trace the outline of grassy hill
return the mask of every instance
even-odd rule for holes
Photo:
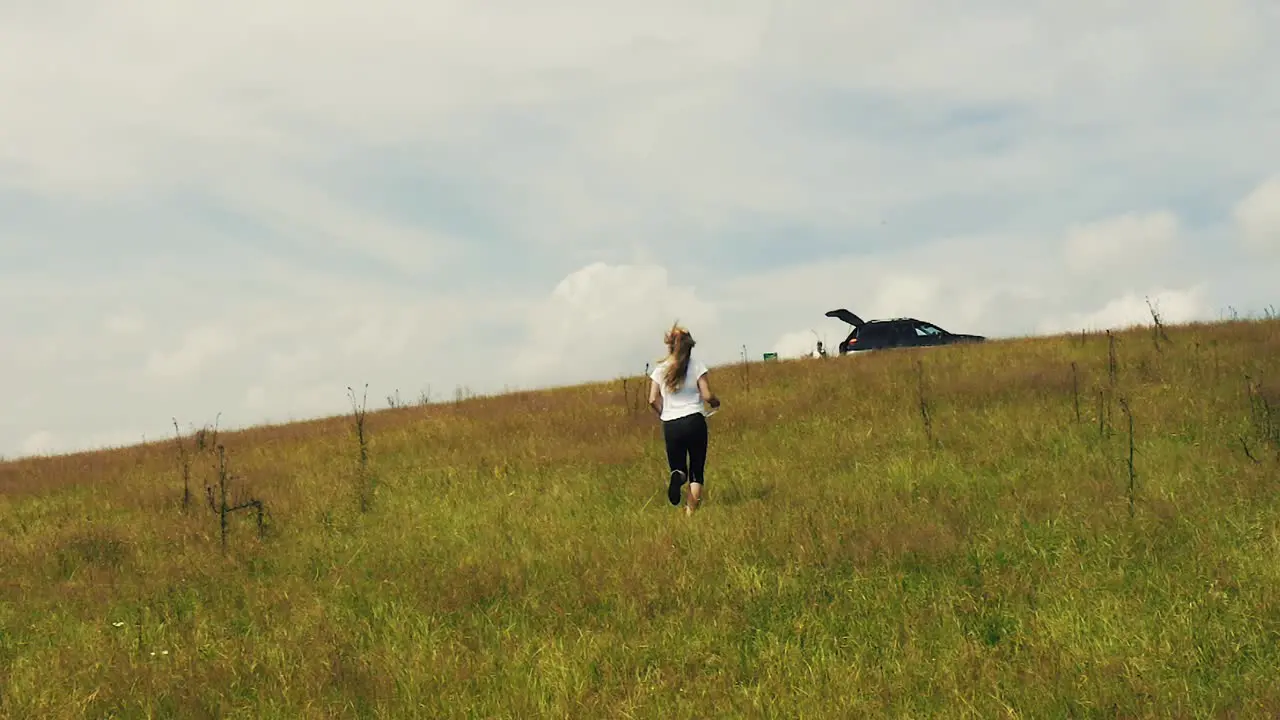
[[[1274,717],[1280,710],[1280,321],[1167,327],[1167,341],[1145,327],[1114,336],[1095,334],[713,369],[713,385],[726,403],[712,425],[705,507],[691,518],[667,503],[660,427],[644,406],[640,379],[368,414],[369,493],[362,493],[358,442],[351,417],[223,434],[230,506],[258,498],[265,509],[260,537],[254,507],[227,516],[225,550],[205,486],[217,486],[217,452],[185,438],[191,464],[188,508],[176,443],[0,464],[0,715],[16,718],[638,717]]]

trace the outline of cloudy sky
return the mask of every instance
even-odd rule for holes
[[[607,378],[638,371],[661,352],[661,332],[677,317],[691,327],[707,362],[806,350],[817,335],[837,343],[846,327],[822,313],[843,306],[865,316],[916,315],[957,331],[1013,336],[1142,322],[1151,296],[1171,322],[1259,311],[1277,301],[1280,254],[1280,5],[1270,0],[910,0],[859,4],[841,0],[453,1],[221,0],[0,0],[0,374],[7,388],[0,418],[0,455],[18,455],[129,443],[221,417],[231,427],[345,411],[347,386],[369,385],[371,406],[390,395],[449,397],[461,386],[480,393]]]

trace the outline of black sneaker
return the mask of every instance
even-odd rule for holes
[[[682,470],[673,470],[670,475],[668,491],[668,499],[673,506],[679,506],[681,499],[681,489],[684,483],[685,476]]]

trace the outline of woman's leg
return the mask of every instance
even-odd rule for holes
[[[683,432],[683,427],[679,420],[663,422],[663,431],[666,454],[668,459],[669,473],[668,500],[671,504],[678,507],[681,499],[681,489],[688,476],[688,449],[686,439],[687,433]]]
[[[705,416],[698,414],[691,417],[696,418],[691,424],[688,442],[690,494],[687,511],[691,513],[697,509],[701,502],[708,443],[708,429]]]

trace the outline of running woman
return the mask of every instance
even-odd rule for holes
[[[718,408],[721,402],[711,391],[707,380],[708,368],[692,354],[695,342],[688,330],[676,324],[664,337],[668,355],[650,372],[651,382],[649,404],[661,420],[669,470],[668,498],[672,505],[679,507],[684,482],[689,482],[690,488],[686,514],[693,515],[701,501],[708,441],[705,407]]]

